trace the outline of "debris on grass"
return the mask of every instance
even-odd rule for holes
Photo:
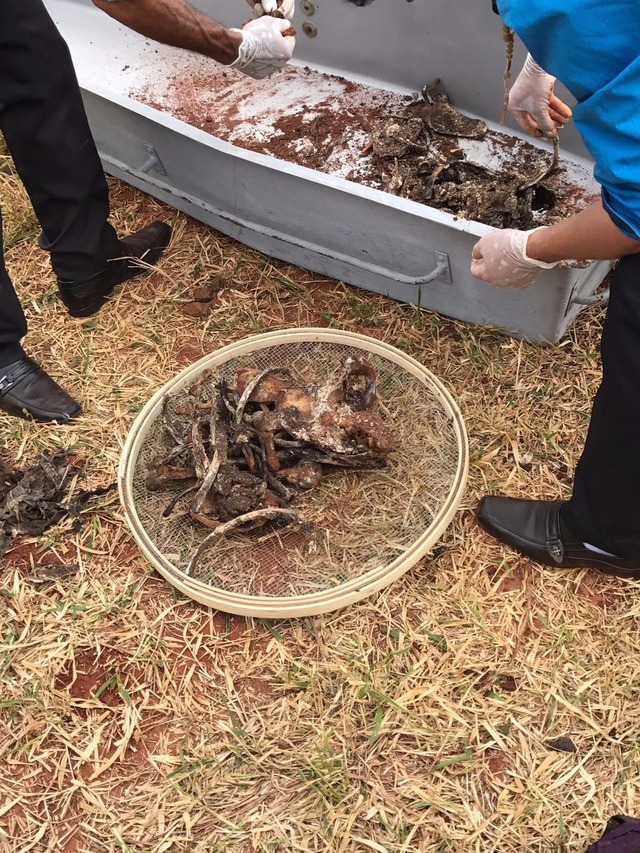
[[[66,453],[44,453],[38,454],[35,465],[22,471],[11,470],[5,463],[0,463],[0,557],[7,552],[15,539],[25,537],[38,537],[68,515],[77,520],[83,507],[90,498],[107,493],[113,486],[82,492],[70,499],[69,492],[82,470]]]
[[[577,752],[577,747],[570,737],[560,737],[559,738],[548,740],[546,742],[546,746],[553,751],[574,753]]]

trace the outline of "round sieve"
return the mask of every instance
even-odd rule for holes
[[[468,442],[461,413],[445,386],[421,364],[392,346],[364,336],[337,330],[311,328],[280,331],[245,338],[197,361],[164,385],[142,409],[133,424],[123,449],[118,474],[119,490],[127,521],[143,554],[168,581],[192,599],[226,612],[268,618],[284,618],[324,613],[357,601],[391,583],[431,550],[451,520],[462,498],[468,470]],[[219,381],[233,382],[239,368],[264,369],[286,367],[301,383],[318,383],[340,370],[348,357],[365,355],[375,371],[377,397],[373,408],[396,435],[397,443],[384,468],[364,471],[339,470],[321,479],[315,488],[298,494],[291,505],[317,533],[313,552],[300,527],[269,524],[250,532],[232,531],[202,552],[195,566],[189,562],[210,531],[190,518],[183,500],[167,514],[168,505],[185,489],[184,482],[161,491],[147,489],[147,475],[154,459],[166,454],[166,401],[178,410],[198,380]]]

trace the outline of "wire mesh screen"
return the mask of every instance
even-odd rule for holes
[[[340,343],[314,342],[289,342],[256,350],[218,365],[165,402],[148,431],[134,464],[132,493],[135,509],[150,541],[177,569],[214,588],[241,595],[291,597],[329,590],[395,562],[426,532],[453,490],[460,457],[459,441],[452,419],[429,383],[418,378],[388,358]],[[297,383],[318,385],[343,370],[346,358],[364,354],[375,371],[376,398],[371,407],[395,434],[396,447],[388,456],[385,466],[375,470],[327,470],[314,489],[297,492],[291,504],[314,531],[314,548],[310,547],[308,534],[302,527],[269,523],[248,532],[234,531],[220,537],[202,552],[193,567],[189,562],[211,530],[193,518],[188,506],[192,494],[184,494],[190,483],[181,482],[159,490],[149,490],[146,479],[155,461],[180,445],[184,430],[167,412],[183,413],[188,422],[196,382],[201,403],[221,379],[233,385],[241,367],[259,371],[285,366]]]

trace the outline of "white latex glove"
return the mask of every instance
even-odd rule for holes
[[[262,0],[262,2],[256,2],[256,0],[246,0],[258,18],[263,15],[270,15],[276,10],[281,13],[288,21],[293,19],[295,8],[295,0],[281,0],[281,3],[276,0]]]
[[[523,129],[534,136],[553,137],[569,120],[572,114],[571,109],[554,94],[556,78],[544,71],[528,54],[522,69],[509,93],[508,106],[509,111]]]
[[[238,58],[227,67],[234,67],[243,73],[255,79],[263,79],[284,66],[292,57],[295,45],[295,36],[282,36],[282,33],[290,27],[290,22],[285,19],[276,18],[265,15],[248,23],[241,29],[231,29],[242,34],[243,39],[240,45]]]
[[[560,262],[548,263],[529,258],[526,253],[526,249],[529,236],[540,228],[523,231],[513,229],[496,230],[484,236],[474,245],[472,252],[471,275],[496,286],[518,288],[524,288],[530,285],[540,273],[541,269],[549,269],[554,267]]]

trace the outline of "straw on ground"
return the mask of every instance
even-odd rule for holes
[[[506,853],[524,850],[581,853],[613,812],[638,813],[638,584],[582,572],[545,572],[491,541],[474,524],[472,509],[483,492],[550,497],[567,495],[599,376],[597,350],[602,311],[587,310],[559,346],[547,350],[453,321],[271,261],[117,182],[111,182],[114,222],[123,234],[160,216],[175,224],[174,242],[157,271],[121,291],[94,319],[74,323],[60,305],[46,255],[36,248],[38,228],[22,188],[5,159],[0,176],[8,265],[29,316],[28,350],[84,404],[85,416],[69,427],[40,426],[5,417],[0,420],[5,460],[23,467],[42,449],[66,448],[84,465],[86,489],[113,483],[122,442],[137,411],[166,379],[206,352],[251,333],[297,325],[331,325],[388,340],[420,360],[447,383],[466,415],[472,454],[470,486],[461,511],[435,554],[382,593],[335,614],[287,623],[251,621],[215,613],[179,596],[145,565],[125,528],[116,496],[99,497],[86,511],[80,532],[65,522],[38,541],[20,542],[2,564],[0,656],[0,850],[160,853],[164,851],[273,851]],[[79,573],[45,585],[30,581],[33,565],[51,561],[79,563]],[[205,283],[221,285],[207,317],[185,317],[180,308]],[[576,752],[556,751],[548,742],[569,737]]]

